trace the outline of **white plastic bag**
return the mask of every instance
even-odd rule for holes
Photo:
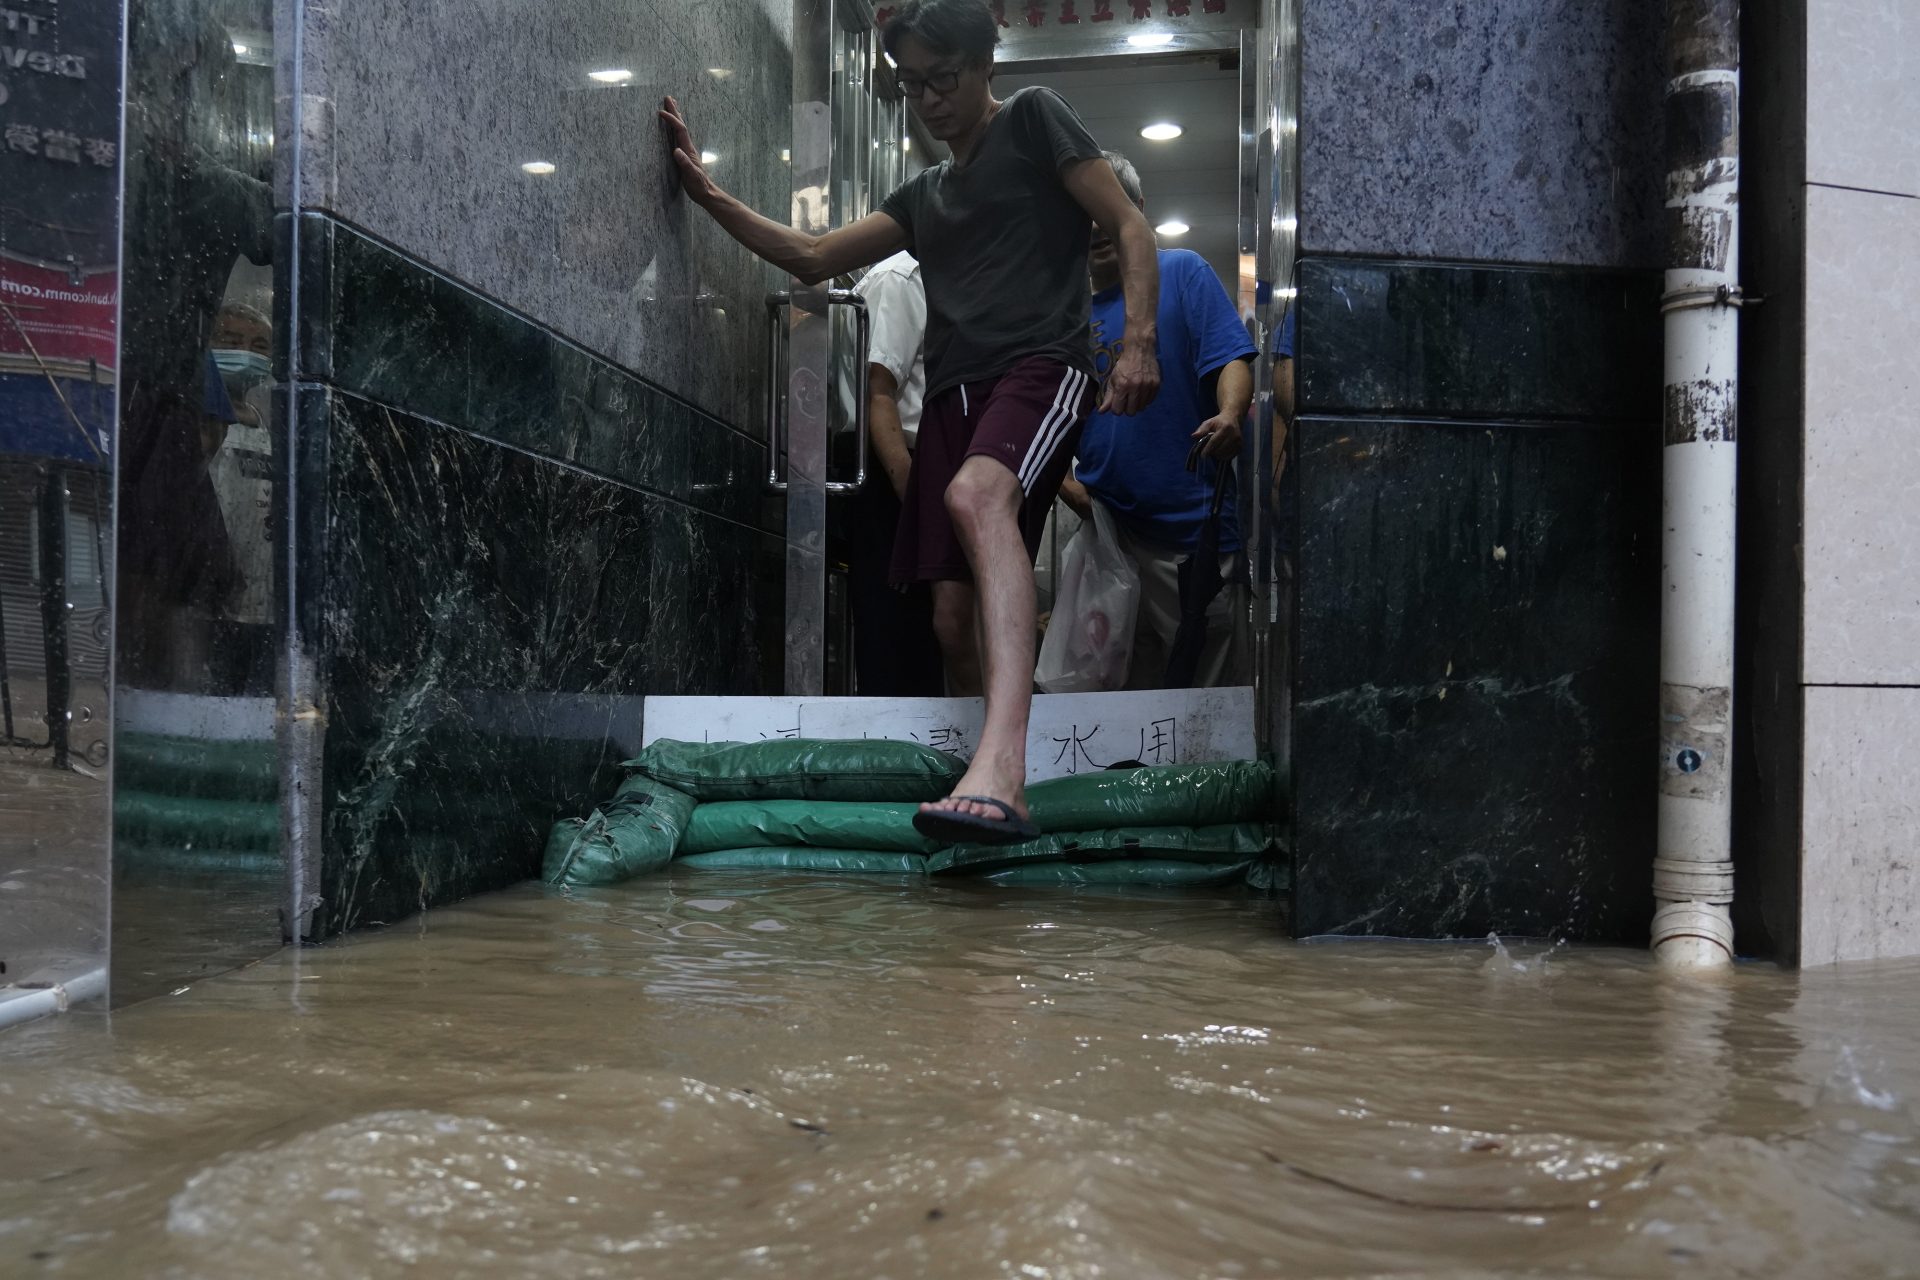
[[[1138,572],[1121,546],[1113,515],[1096,500],[1092,519],[1081,524],[1063,553],[1050,621],[1040,650],[1035,680],[1049,694],[1118,690],[1126,685],[1141,587]]]

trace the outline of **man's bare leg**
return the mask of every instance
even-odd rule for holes
[[[1014,472],[992,458],[969,457],[946,491],[947,507],[972,568],[981,627],[986,721],[975,756],[953,794],[987,796],[1006,802],[1022,817],[1029,815],[1025,798],[1025,749],[1031,706],[1036,624],[1033,568],[1018,526],[1018,514],[1024,496]],[[995,819],[1004,816],[991,807],[950,798],[922,808],[964,812]]]
[[[940,646],[947,679],[947,694],[953,697],[976,697],[982,694],[981,652],[975,591],[972,583],[953,581],[937,581],[932,584],[934,607],[934,629]]]

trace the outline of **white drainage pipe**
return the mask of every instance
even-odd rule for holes
[[[1732,960],[1731,762],[1736,486],[1739,205],[1739,0],[1668,0],[1666,119],[1667,153],[1667,267],[1662,307],[1665,326],[1663,601],[1661,639],[1661,762],[1652,946],[1663,966],[1693,968],[1724,965]]]
[[[72,1004],[105,995],[107,987],[107,976],[104,967],[85,972],[66,980],[15,986],[0,986],[0,1028],[52,1014],[66,1012]]]

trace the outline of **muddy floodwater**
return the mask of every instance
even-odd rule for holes
[[[1875,1277],[1920,1274],[1920,965],[1868,966],[1798,975],[1751,965],[1720,981],[1673,981],[1635,951],[1285,942],[1269,905],[1248,900],[952,889],[869,880],[703,874],[567,896],[528,885],[326,948],[282,955],[112,1014],[73,1014],[0,1034],[0,1276],[852,1277],[1625,1276]]]

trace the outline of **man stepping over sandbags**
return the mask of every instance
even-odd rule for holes
[[[928,306],[926,398],[893,561],[895,582],[932,581],[936,629],[944,651],[974,642],[981,653],[987,716],[976,754],[958,787],[916,815],[916,825],[935,840],[1011,843],[1032,837],[1024,790],[1037,626],[1033,563],[1044,523],[1094,398],[1087,272],[1091,225],[1098,225],[1117,247],[1125,304],[1125,349],[1105,380],[1101,408],[1128,416],[1147,407],[1159,387],[1156,332],[1158,269],[1151,231],[1075,112],[1052,90],[1030,87],[999,101],[991,92],[998,27],[984,0],[910,0],[887,23],[882,37],[900,89],[934,137],[950,145],[953,158],[918,174],[886,199],[882,210],[822,236],[808,235],[757,214],[714,184],[674,99],[661,110],[685,192],[742,245],[805,282],[818,283],[907,249],[921,264]]]

